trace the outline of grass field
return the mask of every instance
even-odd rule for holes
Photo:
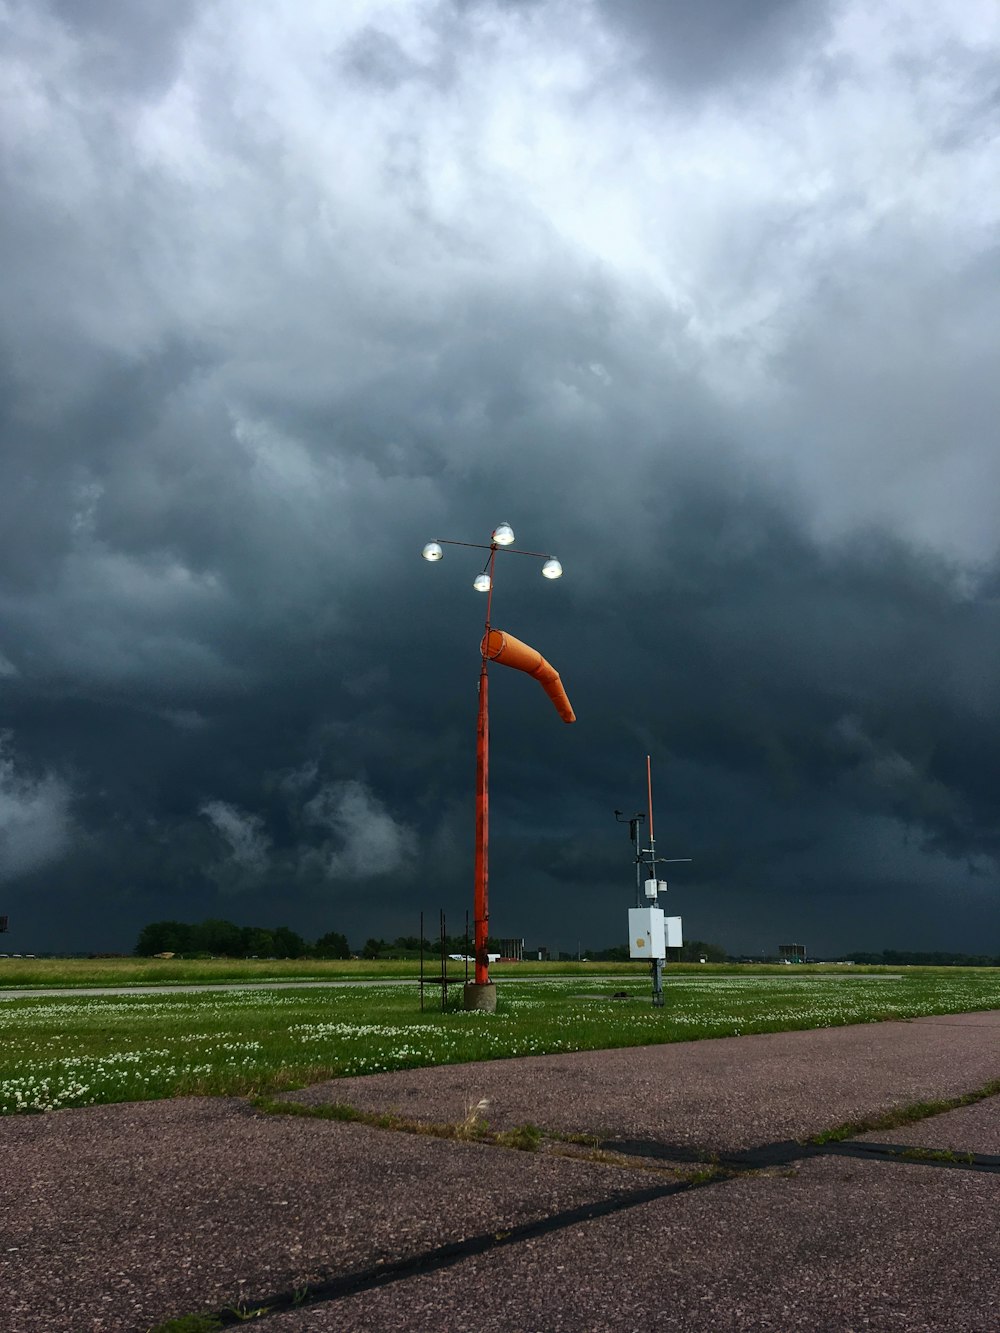
[[[328,1078],[427,1065],[561,1051],[617,1047],[884,1020],[926,1014],[1000,1008],[1000,969],[901,969],[894,971],[704,968],[669,970],[664,1009],[651,1008],[648,976],[633,971],[626,981],[582,967],[576,975],[501,982],[496,1015],[429,1008],[421,1014],[416,985],[246,991],[9,1000],[0,1007],[4,1038],[0,1054],[0,1114],[46,1111],[65,1107],[193,1094],[264,1094]],[[116,978],[106,970],[100,978],[106,985]],[[615,991],[626,991],[628,1000],[612,999]]]
[[[222,958],[203,960],[140,958],[115,958],[47,959],[0,957],[0,988],[54,988],[170,984],[205,985],[239,981],[298,980],[366,980],[416,978],[420,972],[418,961],[281,959],[267,960]],[[649,966],[638,962],[527,962],[491,965],[491,976],[497,979],[515,979],[537,976],[569,976],[632,975],[645,978]],[[730,965],[726,964],[670,964],[667,971],[681,975],[853,975],[900,969],[864,968],[843,964],[825,964],[797,967],[775,964]],[[425,971],[429,974],[441,970],[438,956],[425,957]],[[465,963],[449,960],[449,974],[458,977],[465,975]]]
[[[194,960],[145,958],[65,959],[0,958],[0,987],[53,988],[107,986],[142,986],[177,983],[200,985],[237,981],[416,978],[419,973],[419,961],[281,959],[277,960],[227,959]],[[644,965],[636,963],[586,963],[570,962],[538,964],[532,962],[520,964],[494,964],[490,971],[498,977],[515,977],[519,974],[578,975],[645,973]],[[425,957],[425,973],[440,972],[439,957]],[[464,976],[466,965],[452,960],[448,962],[449,975]]]

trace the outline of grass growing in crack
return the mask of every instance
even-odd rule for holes
[[[428,1137],[483,1143],[526,1151],[537,1151],[543,1136],[540,1128],[530,1123],[505,1131],[491,1131],[487,1123],[476,1114],[483,1103],[463,1120],[456,1123],[429,1122],[409,1119],[400,1115],[369,1112],[341,1104],[321,1104],[315,1106],[260,1097],[254,1100],[255,1108],[267,1114],[358,1123],[374,1127]]]
[[[979,1089],[948,1099],[938,1099],[909,1104],[869,1117],[845,1123],[822,1132],[812,1137],[809,1142],[819,1145],[852,1139],[860,1134],[895,1128],[906,1124],[915,1123],[942,1113],[961,1108],[1000,1094],[1000,1079],[990,1081]]]
[[[523,1151],[534,1152],[538,1150],[543,1137],[541,1129],[532,1123],[527,1123],[507,1131],[497,1133],[494,1138],[495,1142],[501,1146],[513,1148]]]
[[[597,1139],[588,1135],[569,1135],[545,1131],[529,1122],[506,1131],[491,1131],[483,1120],[470,1116],[454,1124],[411,1120],[399,1115],[369,1112],[338,1104],[314,1105],[259,1098],[254,1101],[255,1108],[267,1114],[289,1115],[294,1117],[359,1123],[382,1129],[450,1140],[472,1141],[484,1145],[530,1152],[544,1150],[552,1155],[593,1164],[640,1171],[665,1176],[684,1184],[696,1185],[735,1174],[728,1168],[720,1167],[715,1159],[695,1167],[666,1166],[601,1148]]]
[[[271,1306],[240,1303],[226,1308],[220,1313],[196,1313],[170,1319],[150,1329],[148,1333],[218,1333],[225,1328],[248,1323],[272,1313]],[[293,1300],[293,1305],[300,1305],[303,1299]],[[300,1290],[308,1292],[308,1287]]]
[[[624,983],[595,974],[534,982],[503,981],[497,1013],[419,1011],[416,986],[210,992],[115,997],[29,998],[3,1002],[4,1041],[0,1056],[0,1115],[185,1095],[266,1095],[338,1077],[505,1057],[629,1046],[876,1021],[882,1018],[1000,1008],[1000,970],[916,969],[888,977],[877,973],[762,974],[721,969],[711,973],[681,972],[669,975],[664,1009],[648,1005],[648,978],[625,982],[637,1003],[623,1008],[610,998]]]
[[[958,1152],[950,1150],[943,1150],[931,1149],[918,1146],[912,1146],[900,1150],[897,1155],[906,1160],[935,1163],[946,1163],[971,1165],[975,1160],[975,1154],[971,1152]]]
[[[218,1316],[213,1314],[191,1314],[168,1320],[150,1329],[150,1333],[216,1333],[224,1327]]]

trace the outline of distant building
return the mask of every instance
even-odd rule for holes
[[[801,964],[806,961],[806,947],[802,944],[782,944],[778,946],[779,961],[790,964],[797,963]]]

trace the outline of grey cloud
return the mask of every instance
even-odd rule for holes
[[[214,800],[205,803],[199,811],[207,817],[227,844],[228,854],[238,871],[248,876],[259,875],[266,870],[268,863],[269,840],[264,830],[262,818],[238,809],[226,801]]]
[[[373,24],[362,29],[341,48],[338,59],[341,66],[358,79],[375,87],[390,90],[409,80],[427,81],[438,84],[447,80],[451,62],[447,47],[438,47],[431,58],[418,59],[408,52],[393,36]]]
[[[46,773],[34,778],[20,770],[16,762],[11,736],[0,733],[0,873],[7,881],[57,861],[71,849],[74,831],[70,810],[72,794],[67,784],[55,774]]]
[[[327,878],[357,880],[394,873],[410,874],[417,844],[413,831],[393,818],[365,783],[353,780],[324,786],[304,805],[303,814],[307,822],[329,830],[334,839],[320,853]]]
[[[645,67],[674,87],[686,90],[709,88],[735,76],[752,81],[762,79],[789,60],[798,44],[820,41],[826,27],[828,5],[799,0],[709,0],[705,3],[689,4],[681,0],[597,0],[610,26],[622,32],[635,44]]]
[[[151,94],[162,90],[176,73],[184,31],[198,11],[197,0],[174,0],[168,5],[159,4],[156,0],[131,0],[125,7],[112,0],[49,0],[51,11],[82,41],[81,64],[93,80],[105,88],[109,85],[130,93]]]
[[[540,648],[561,672],[580,721],[565,728],[532,681],[497,669],[492,677],[495,928],[566,947],[567,895],[591,945],[618,938],[630,867],[610,810],[641,800],[645,754],[653,755],[666,846],[695,858],[671,888],[691,932],[738,948],[773,946],[774,923],[804,919],[829,949],[867,944],[896,921],[908,878],[925,886],[905,943],[927,944],[939,925],[932,885],[961,902],[954,947],[969,947],[996,883],[997,583],[993,493],[995,210],[981,189],[982,143],[984,69],[962,6],[935,19],[951,34],[945,62],[918,22],[857,45],[863,7],[818,13],[845,51],[832,80],[803,9],[590,10],[567,25],[568,5],[445,5],[349,13],[210,6],[185,10],[136,85],[87,99],[96,51],[153,43],[151,10],[121,21],[95,6],[63,22],[65,89],[49,61],[18,47],[27,95],[16,103],[1,232],[13,297],[0,316],[1,724],[16,730],[21,808],[69,812],[69,788],[41,775],[73,773],[72,812],[81,833],[61,860],[11,881],[19,919],[44,934],[44,902],[63,903],[66,938],[95,944],[87,895],[119,948],[146,919],[236,910],[267,923],[279,897],[302,932],[412,933],[420,906],[461,922],[471,883],[473,746],[482,604],[470,587],[484,553],[452,548],[436,568],[418,559],[429,537],[482,541],[506,517],[526,548],[560,556],[567,576],[551,586],[524,557],[499,557],[494,621]],[[841,906],[863,900],[869,916],[852,939]],[[629,66],[624,33],[648,62]],[[715,50],[712,23],[733,39]]]

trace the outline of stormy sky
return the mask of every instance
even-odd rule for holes
[[[493,622],[537,647],[560,670],[579,722],[565,726],[533,680],[498,667],[491,672],[491,930],[572,951],[622,942],[634,885],[627,832],[612,813],[645,805],[645,755],[652,755],[658,851],[694,859],[671,874],[670,907],[687,933],[751,955],[799,939],[816,955],[890,947],[997,953],[1000,607],[1000,10],[987,0],[376,0],[2,0],[0,411],[0,910],[12,918],[7,950],[129,950],[145,921],[218,917],[352,939],[415,933],[420,908],[460,931],[471,897],[481,553],[452,547],[438,566],[419,559],[430,537],[482,542],[506,519],[523,547],[560,557],[566,577],[550,584],[525,557],[499,556]]]

